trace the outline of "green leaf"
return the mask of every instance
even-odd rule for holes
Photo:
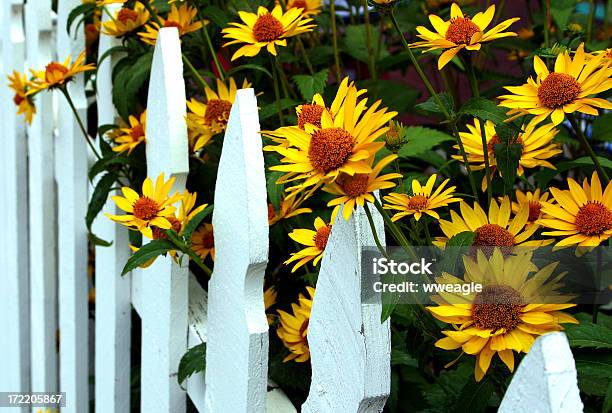
[[[189,242],[190,242],[192,234],[199,226],[204,219],[211,213],[213,209],[213,205],[209,205],[201,211],[192,218],[185,226],[183,233],[184,238]]]
[[[371,79],[359,82],[358,83],[359,86],[368,90],[368,97],[373,102],[376,100],[382,100],[384,106],[386,106],[390,109],[401,113],[410,110],[414,105],[419,95],[418,91],[404,84],[393,81],[380,79],[376,81]]]
[[[517,175],[517,170],[522,152],[522,147],[520,143],[503,143],[494,145],[494,150],[496,162],[504,183],[504,193],[508,193],[512,188]]]
[[[259,115],[260,120],[264,120],[269,118],[273,116],[278,116],[278,105],[275,101],[261,108]],[[295,107],[299,103],[293,99],[283,98],[280,101],[280,110],[283,111],[289,108]]]
[[[88,238],[91,243],[95,246],[99,246],[106,247],[111,246],[113,243],[100,238],[90,231],[88,234]]]
[[[76,7],[72,9],[67,18],[66,30],[69,34],[74,21],[80,16],[83,16],[82,19],[90,15],[95,11],[96,7],[96,3],[84,3],[86,4],[81,4]]]
[[[576,0],[552,0],[550,6],[550,12],[556,25],[562,30],[566,27],[572,14],[573,14],[576,4]]]
[[[565,327],[565,332],[571,347],[603,349],[612,349],[612,329],[606,325],[601,323],[595,324],[591,322],[581,322],[581,324],[570,324]]]
[[[179,364],[178,375],[178,380],[179,386],[188,378],[194,374],[205,371],[206,365],[206,343],[201,343],[188,350],[183,356]]]
[[[325,69],[319,72],[318,72],[313,75],[296,75],[292,77],[297,86],[302,96],[306,101],[310,102],[315,94],[322,94],[327,84],[328,78],[329,69]]]
[[[580,390],[588,395],[605,396],[609,387],[609,383],[612,378],[612,355],[610,352],[596,351],[598,352],[581,353],[583,352],[574,353],[574,357],[578,374],[578,381]]]
[[[472,98],[461,107],[460,114],[472,116],[484,120],[490,120],[495,124],[499,124],[504,122],[506,118],[505,109],[499,106],[492,101],[488,99],[480,97],[481,98]]]
[[[608,386],[603,404],[602,411],[602,413],[608,413],[612,411],[612,380],[611,380]]]
[[[86,224],[88,229],[90,229],[94,219],[99,213],[103,207],[108,197],[110,190],[116,179],[116,175],[108,173],[103,176],[97,184],[94,190],[89,203],[86,218]]]
[[[384,323],[393,313],[397,305],[397,303],[392,303],[386,304],[388,303],[383,303],[382,306],[381,319],[381,323]]]
[[[351,25],[346,27],[346,33],[343,39],[342,47],[342,51],[348,54],[357,60],[368,63],[369,59],[369,56],[367,44],[367,38],[366,25]],[[379,43],[380,32],[375,26],[370,25],[371,42],[372,52],[376,54],[376,49],[378,44],[381,44],[381,49],[377,56],[379,60],[388,56],[390,54],[384,45],[384,41]]]
[[[88,176],[90,180],[91,180],[100,173],[108,169],[108,167],[112,166],[128,164],[130,162],[130,158],[125,157],[121,156],[114,156],[116,157],[104,158],[97,161],[90,169]]]
[[[154,258],[160,255],[165,254],[169,251],[176,249],[176,246],[170,241],[166,239],[160,239],[156,240],[153,240],[143,246],[129,258],[122,271],[122,275],[124,275],[141,265]]]
[[[134,60],[130,55],[118,62],[114,70],[113,89],[113,102],[120,116],[127,122],[129,115],[135,112],[138,101],[138,93],[140,89],[146,82],[149,78],[151,68],[153,53],[147,52]]]
[[[469,231],[466,231],[458,233],[450,238],[446,245],[450,247],[467,247],[472,246],[475,238],[476,233]]]
[[[129,52],[129,48],[128,48],[124,46],[115,46],[106,50],[98,59],[97,63],[97,67],[98,67],[102,64],[105,59],[109,57],[114,53],[125,52]]]
[[[245,65],[238,66],[233,68],[227,72],[226,76],[229,77],[233,76],[237,73],[246,70],[254,70],[259,71],[265,74],[271,79],[273,79],[273,75],[264,67],[256,64],[243,64]]]
[[[495,389],[495,387],[489,376],[485,376],[483,380],[479,382],[475,382],[474,380],[469,380],[464,386],[459,395],[459,398],[454,405],[453,413],[473,413],[484,412],[487,408],[488,403],[492,396]]]
[[[600,114],[600,116],[595,119],[592,125],[592,139],[601,141],[605,141],[609,142],[612,141],[612,113],[607,113],[605,114]]]
[[[277,212],[280,208],[280,205],[282,198],[284,190],[284,184],[277,184],[278,179],[285,173],[276,171],[268,173],[266,183],[269,200]]]
[[[417,367],[419,362],[407,353],[398,349],[392,349],[391,358],[391,365],[404,365],[408,366]]]
[[[225,11],[220,8],[216,6],[207,6],[201,10],[202,16],[210,20],[218,26],[222,28],[225,28],[231,20]]]
[[[429,113],[437,113],[442,114],[443,112],[440,107],[436,102],[436,101],[432,96],[426,101],[419,104],[415,105],[415,109],[422,112]],[[454,113],[454,101],[452,95],[445,93],[439,93],[437,95],[445,108],[450,113]]]
[[[398,156],[406,158],[411,157],[417,157],[421,154],[444,142],[454,140],[453,137],[443,132],[430,128],[419,126],[404,127],[406,142],[398,152]]]
[[[541,189],[545,189],[552,178],[561,173],[571,169],[582,169],[585,174],[584,168],[589,167],[594,167],[593,161],[590,157],[586,156],[571,161],[561,162],[555,165],[557,169],[555,171],[548,168],[544,168],[535,175],[535,179]],[[598,156],[598,159],[603,167],[612,170],[612,161],[611,159]]]

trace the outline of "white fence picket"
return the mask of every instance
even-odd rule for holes
[[[58,196],[58,246],[58,289],[59,297],[60,363],[60,390],[72,395],[66,399],[66,407],[62,410],[67,413],[85,413],[89,411],[89,342],[87,257],[88,253],[87,231],[85,220],[88,202],[88,147],[73,113],[63,96],[58,96],[58,134],[56,140],[55,162]],[[59,0],[58,5],[57,34],[57,43],[58,59],[63,61],[69,54],[74,60],[85,48],[84,33],[73,26],[70,34],[66,31],[68,17],[72,9],[82,3],[80,0]],[[68,90],[81,119],[86,119],[87,104],[85,98],[83,74],[79,74],[68,85]]]
[[[141,272],[135,271],[135,276],[147,279],[140,282],[141,291],[142,345],[141,384],[141,411],[181,412],[185,410],[185,394],[177,382],[178,365],[187,348],[188,310],[188,269],[185,262],[181,267],[168,257],[158,257],[152,266]],[[153,59],[147,106],[146,147],[148,175],[154,179],[163,172],[168,180],[173,175],[176,179],[172,191],[184,191],[188,167],[188,143],[185,119],[186,113],[186,102],[180,42],[177,28],[164,28],[159,31]]]
[[[390,320],[381,323],[382,304],[363,304],[361,300],[361,246],[374,245],[374,240],[364,211],[359,208],[347,222],[339,212],[332,229],[320,269],[308,330],[308,339],[312,363],[312,379],[309,395],[302,408],[302,412],[381,412],[390,391]],[[375,227],[379,236],[384,236],[384,227],[381,215],[374,213]]]
[[[0,374],[0,391],[28,391],[30,387],[30,373],[29,330],[30,326],[29,309],[28,220],[27,190],[27,162],[25,120],[13,110],[2,110],[1,116],[3,128],[3,147],[2,164],[5,169],[3,191],[3,218],[4,232],[0,267],[3,273],[2,280],[4,287],[0,291],[0,326],[5,333],[5,338],[0,345],[0,359],[4,367],[4,374]],[[6,77],[14,70],[23,71],[25,56],[25,36],[23,24],[23,1],[19,0],[3,1],[0,5],[0,20],[4,29],[1,34],[0,82],[0,99],[4,102],[10,102],[13,98],[13,93],[6,85]],[[27,408],[20,408],[19,411],[26,412]]]
[[[29,171],[28,182],[29,210],[30,264],[31,340],[31,391],[58,391],[57,368],[57,295],[56,249],[57,219],[56,221],[54,169],[54,132],[53,101],[51,93],[44,92],[38,94],[35,99],[37,114],[28,130],[28,159]],[[40,69],[54,59],[53,37],[50,2],[28,2],[25,6],[26,38],[26,54],[28,67]]]
[[[95,256],[96,298],[95,309],[96,313],[95,334],[95,374],[96,386],[95,390],[96,412],[100,413],[105,412],[126,413],[130,411],[131,299],[131,279],[129,275],[121,277],[122,267],[129,257],[128,232],[127,228],[110,221],[105,215],[100,215],[94,223],[94,233],[103,239],[113,243],[107,247],[96,247]],[[96,73],[98,121],[98,126],[115,123],[116,114],[112,99],[112,70],[117,60],[116,55],[111,55],[99,65]],[[119,45],[121,41],[111,36],[101,35],[98,50],[100,56],[113,47]],[[102,211],[114,215],[121,213],[113,201],[109,198]],[[106,22],[121,6],[116,4],[106,6],[109,13],[102,16],[102,22]]]
[[[206,412],[265,412],[267,376],[268,346],[268,325],[265,314],[263,299],[263,279],[268,256],[268,241],[267,198],[262,147],[256,98],[253,89],[238,90],[231,112],[223,143],[216,184],[213,218],[216,260],[213,274],[209,283],[208,334],[206,365]]]
[[[565,334],[560,332],[546,334],[536,339],[529,352],[521,362],[505,394],[499,409],[499,413],[527,413],[531,412],[546,413],[578,413],[583,411],[583,405],[581,400],[577,383],[577,374],[574,360]]]

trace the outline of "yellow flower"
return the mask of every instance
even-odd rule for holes
[[[190,111],[187,116],[188,125],[192,131],[193,149],[194,153],[206,145],[214,135],[223,132],[226,128],[232,106],[235,100],[236,93],[238,89],[235,80],[230,77],[226,83],[216,78],[217,92],[207,86],[205,88],[206,102],[204,103],[194,99],[187,101],[187,105]],[[248,88],[252,86],[245,78],[241,88]]]
[[[104,34],[116,37],[120,37],[130,33],[136,30],[147,23],[150,18],[150,13],[148,12],[143,4],[139,2],[135,4],[134,9],[124,7],[119,10],[111,21],[103,23],[102,27],[102,31]]]
[[[597,173],[593,172],[590,184],[586,178],[583,182],[582,187],[572,178],[567,179],[569,190],[560,190],[552,187],[550,191],[557,204],[556,206],[550,202],[543,203],[542,210],[544,217],[539,220],[539,224],[554,231],[543,232],[544,235],[563,237],[556,245],[561,246],[575,245],[584,246],[596,246],[610,238],[612,234],[612,184],[608,184],[603,192]]]
[[[214,262],[215,259],[214,236],[213,228],[212,224],[208,223],[203,223],[193,232],[191,240],[193,250],[203,261],[209,254]]]
[[[386,108],[378,109],[382,101],[377,101],[370,108],[366,107],[367,99],[357,100],[359,94],[355,86],[349,86],[343,103],[334,117],[327,110],[321,111],[321,127],[306,122],[303,130],[297,127],[291,128],[281,128],[270,133],[278,138],[287,140],[287,148],[284,143],[271,148],[283,156],[281,160],[284,164],[271,167],[272,170],[288,172],[279,182],[287,182],[295,180],[305,181],[290,189],[292,191],[335,181],[341,173],[352,176],[356,174],[369,174],[373,171],[367,161],[385,144],[376,140],[388,131],[387,123],[398,113],[388,112]]]
[[[526,205],[529,209],[529,214],[526,227],[527,228],[533,225],[539,227],[539,223],[536,222],[542,215],[542,209],[543,203],[547,202],[549,194],[546,192],[542,193],[538,187],[534,192],[523,192],[517,189],[515,192],[516,198],[516,202],[512,202],[512,211],[515,215]]]
[[[323,190],[337,196],[327,203],[328,206],[344,205],[343,214],[344,218],[348,220],[352,214],[355,206],[362,206],[367,202],[374,203],[374,197],[373,192],[382,189],[388,189],[397,185],[391,180],[403,177],[398,173],[380,174],[384,167],[397,158],[397,155],[389,155],[379,161],[377,165],[372,168],[372,172],[362,174],[358,173],[353,175],[341,174],[335,182],[332,182],[323,187]],[[375,160],[372,157],[370,164]]]
[[[62,63],[53,61],[47,65],[44,71],[40,71],[30,70],[34,78],[30,84],[30,88],[26,95],[30,95],[46,89],[54,89],[63,86],[72,80],[74,76],[80,73],[88,71],[95,70],[95,65],[91,64],[85,64],[86,55],[83,51],[71,65],[70,63],[71,59],[70,56]]]
[[[289,0],[287,3],[287,10],[292,9],[302,9],[302,15],[307,16],[320,14],[322,9],[322,0]]]
[[[525,130],[519,134],[515,142],[521,145],[522,151],[517,170],[517,175],[522,176],[525,168],[531,168],[544,167],[552,169],[557,168],[547,160],[552,157],[562,152],[561,144],[551,142],[559,132],[551,122],[537,128],[537,122],[531,122],[525,126]],[[481,120],[475,119],[473,125],[467,124],[468,131],[459,134],[472,170],[481,170],[485,168],[481,131]],[[494,124],[490,121],[485,121],[485,135],[487,144],[489,164],[493,172],[498,169],[494,149],[496,144],[502,143],[496,132]],[[482,191],[486,190],[487,183],[485,175],[482,181]],[[463,160],[461,155],[453,155],[453,159]],[[460,148],[456,145],[456,149]]]
[[[197,9],[188,5],[186,2],[177,9],[176,5],[172,4],[170,11],[167,18],[159,17],[162,26],[156,22],[152,22],[145,27],[145,32],[138,33],[143,42],[151,45],[155,45],[157,38],[159,29],[162,27],[176,27],[178,30],[180,38],[186,34],[202,29],[203,23],[199,21],[194,21],[197,15]]]
[[[273,306],[276,304],[277,298],[277,293],[274,287],[270,287],[264,291],[264,307],[266,312]],[[272,314],[267,314],[267,316],[268,324],[272,324],[274,320],[274,315]]]
[[[310,354],[307,338],[310,315],[312,307],[312,302],[315,293],[315,289],[311,287],[306,287],[309,296],[299,295],[298,303],[292,303],[292,314],[286,312],[281,310],[277,310],[280,316],[280,324],[277,333],[280,339],[290,352],[288,356],[284,358],[283,362],[294,360],[297,362],[304,362],[310,359]]]
[[[412,181],[412,195],[396,193],[391,193],[383,198],[387,202],[384,206],[385,209],[395,210],[400,211],[391,218],[394,222],[406,216],[413,215],[416,221],[420,219],[424,213],[436,219],[441,219],[435,208],[447,207],[450,203],[462,200],[454,197],[455,186],[445,188],[450,179],[446,179],[434,192],[434,185],[436,181],[437,175],[433,174],[429,178],[425,186],[421,186],[420,182],[414,178]]]
[[[453,325],[454,329],[442,331],[445,337],[435,342],[436,347],[446,350],[461,349],[464,354],[476,355],[475,378],[478,382],[483,378],[489,368],[493,357],[496,353],[510,371],[514,371],[514,353],[528,352],[537,336],[563,329],[561,323],[579,323],[576,319],[560,310],[576,306],[567,302],[572,298],[562,296],[558,290],[562,285],[558,281],[565,273],[552,276],[559,262],[554,262],[538,270],[531,261],[531,253],[504,257],[499,249],[495,249],[489,260],[480,250],[476,258],[464,257],[466,271],[463,282],[483,283],[483,291],[466,296],[447,294],[434,300],[440,305],[427,307],[430,312],[439,320]],[[462,280],[446,273],[436,279],[440,283],[455,283]],[[543,304],[543,297],[549,297],[553,295],[558,296],[554,303]]]
[[[600,112],[595,108],[612,109],[612,103],[604,99],[592,97],[597,94],[604,92],[612,88],[612,68],[609,63],[603,64],[604,53],[588,59],[584,51],[584,44],[580,44],[572,60],[568,51],[558,55],[555,62],[554,71],[550,73],[545,63],[538,56],[534,56],[534,69],[537,75],[536,79],[528,78],[527,83],[521,86],[508,86],[504,88],[513,94],[499,96],[502,100],[499,105],[512,109],[508,113],[530,114],[535,115],[534,122],[540,122],[550,116],[554,125],[560,124],[565,118],[565,114],[580,112],[596,116]]]
[[[146,141],[145,130],[146,132],[146,110],[140,115],[139,119],[131,115],[129,117],[129,128],[120,128],[117,133],[113,133],[113,139],[117,146],[113,147],[113,151],[121,153],[127,150],[129,155],[139,144]]]
[[[304,213],[311,213],[313,209],[307,208],[300,208],[301,204],[308,198],[309,194],[307,193],[302,193],[298,198],[298,192],[290,194],[283,197],[280,202],[280,210],[277,212],[271,202],[268,205],[268,221],[269,225],[273,225],[278,222],[284,219],[288,219]]]
[[[166,182],[163,173],[158,176],[154,187],[151,177],[146,178],[142,186],[142,196],[129,187],[122,187],[123,197],[119,196],[111,197],[118,207],[128,213],[124,215],[115,215],[105,214],[112,220],[126,226],[136,228],[144,234],[153,238],[150,227],[153,226],[163,229],[168,229],[173,228],[172,218],[176,219],[174,215],[176,210],[173,204],[182,198],[179,193],[169,196],[175,178],[173,177]]]
[[[491,5],[485,12],[479,12],[472,18],[465,16],[457,4],[453,3],[451,7],[450,20],[444,21],[438,16],[432,13],[428,17],[433,27],[436,31],[435,33],[422,26],[417,27],[418,37],[423,40],[413,43],[410,47],[425,48],[424,52],[440,49],[447,49],[440,56],[438,62],[438,69],[442,69],[457,53],[463,49],[474,51],[480,50],[483,43],[506,37],[516,36],[515,32],[504,32],[510,25],[519,20],[519,17],[506,20],[489,30],[485,31],[495,16],[495,5]]]
[[[29,88],[27,76],[14,70],[12,74],[7,76],[9,82],[9,86],[15,93],[13,99],[14,104],[17,106],[17,114],[19,115],[23,114],[28,124],[31,124],[33,117],[36,113],[36,108],[33,101],[33,96],[29,96],[28,92]]]
[[[470,231],[475,233],[474,247],[483,250],[488,256],[494,247],[502,248],[504,252],[512,253],[514,246],[529,247],[545,245],[550,242],[543,240],[528,240],[536,231],[538,226],[527,226],[530,209],[524,205],[511,220],[511,204],[510,200],[506,195],[499,204],[492,198],[487,215],[476,201],[472,209],[463,201],[459,202],[461,216],[454,211],[451,211],[451,221],[440,220],[440,227],[445,236],[437,238],[433,243],[438,246],[444,246],[450,238],[462,232]]]
[[[299,268],[312,260],[315,267],[321,260],[330,235],[332,227],[331,223],[327,224],[322,218],[317,217],[314,222],[314,226],[315,230],[307,229],[295,229],[288,236],[298,243],[307,247],[295,253],[292,253],[290,258],[283,263],[287,264],[298,261],[291,270],[294,272]]]
[[[223,29],[224,38],[232,40],[224,44],[224,47],[235,44],[246,43],[233,54],[232,61],[242,56],[252,57],[258,54],[262,48],[266,47],[267,51],[276,57],[277,52],[275,46],[287,46],[286,39],[312,30],[315,26],[310,18],[305,18],[302,14],[302,9],[292,8],[283,13],[282,6],[278,5],[270,12],[263,6],[258,7],[257,14],[242,11],[238,12],[240,18],[244,23],[230,23],[230,27]]]

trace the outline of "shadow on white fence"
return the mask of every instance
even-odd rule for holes
[[[142,318],[141,412],[185,412],[187,393],[200,412],[296,412],[296,408],[279,389],[267,391],[268,331],[263,301],[263,277],[268,257],[268,231],[266,190],[256,98],[252,89],[238,91],[224,140],[215,193],[214,227],[217,256],[214,273],[207,294],[187,271],[169,258],[160,257],[151,267],[120,277],[121,270],[129,255],[127,230],[102,217],[95,222],[95,232],[114,244],[96,248],[96,290],[95,355],[91,353],[87,305],[87,232],[84,219],[90,188],[87,181],[87,150],[68,107],[49,93],[37,95],[38,114],[28,129],[8,105],[2,112],[2,208],[4,228],[1,247],[0,330],[0,391],[66,391],[68,405],[61,412],[88,413],[90,399],[95,397],[96,411],[122,413],[130,411],[130,354],[132,305]],[[381,304],[361,304],[360,247],[374,242],[363,211],[359,211],[348,221],[337,219],[321,267],[309,328],[313,376],[309,395],[302,412],[382,412],[390,390],[390,322],[380,323]],[[148,174],[156,177],[160,172],[177,177],[174,190],[183,190],[188,170],[188,148],[185,121],[185,89],[179,37],[176,28],[163,28],[155,48],[148,100],[147,144]],[[60,0],[55,31],[50,1],[1,0],[1,80],[15,68],[42,67],[57,57],[76,56],[84,47],[84,37],[65,33],[67,15],[81,0]],[[500,412],[582,412],[573,360],[565,335],[555,333],[539,338],[519,368],[501,405]],[[114,123],[116,117],[111,98],[111,70],[116,57],[103,61],[97,72],[98,124]],[[184,391],[177,383],[178,362],[187,349],[207,341],[206,372],[191,376]],[[85,115],[86,103],[82,77],[70,85],[78,109]],[[102,36],[99,55],[115,45],[113,38]],[[13,98],[4,83],[0,88],[3,103]],[[95,390],[89,395],[89,376],[92,369],[95,375]],[[117,213],[113,202],[106,203],[104,212]],[[382,217],[375,215],[375,225],[383,233]],[[56,330],[61,332],[58,353]]]

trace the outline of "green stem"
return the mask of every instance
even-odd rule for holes
[[[377,74],[375,58],[372,43],[372,32],[370,22],[370,17],[368,5],[366,0],[361,0],[361,3],[364,9],[364,21],[366,29],[366,45],[368,53],[368,65],[371,77],[375,82],[378,78],[378,74]]]
[[[152,16],[154,21],[160,26],[160,28],[163,26],[158,14],[157,14],[156,10],[152,7],[148,0],[141,0],[139,1],[151,15]]]
[[[274,57],[274,62],[281,81],[281,84],[285,98],[290,99],[298,99],[294,92],[291,88],[288,80],[280,62],[277,56]]]
[[[87,131],[72,100],[65,86],[59,87],[59,89],[65,97],[74,115],[86,141],[88,145],[98,160],[102,159],[102,158],[93,144]]]
[[[284,120],[281,106],[280,101],[280,95],[278,75],[277,70],[274,59],[270,55],[270,60],[273,77],[273,84],[278,115],[280,126],[284,126]]]
[[[300,48],[302,52],[304,57],[304,61],[310,74],[313,75],[315,74],[312,64],[309,58],[304,44],[302,40],[299,36],[296,36],[297,43]]]
[[[184,62],[192,74],[196,81],[202,89],[203,90],[207,87],[207,83],[204,79],[196,69],[188,58],[183,52],[182,54],[182,58]]]
[[[225,72],[218,59],[218,57],[214,48],[209,34],[205,25],[203,23],[202,31],[208,48],[211,54],[216,68],[219,74],[220,79],[223,81],[225,80]],[[200,17],[201,21],[203,19]]]
[[[387,253],[381,243],[378,236],[369,207],[367,201],[364,205],[364,209],[374,238],[374,240],[379,251],[385,258],[389,259],[389,257]]]
[[[473,195],[475,199],[478,199],[478,191],[477,191],[473,173],[470,166],[464,146],[455,123],[454,122],[451,126],[454,136],[459,146],[463,161],[464,164],[467,170],[469,180]]]
[[[589,0],[589,11],[587,23],[587,37],[586,39],[588,44],[591,41],[592,35],[593,22],[595,9],[594,1],[593,0]]]
[[[550,12],[550,0],[544,0],[545,7],[544,24],[544,36],[545,48],[549,48],[550,46],[549,38],[550,20],[551,15]]]
[[[375,198],[374,206],[375,206],[383,218],[387,227],[391,232],[394,238],[403,249],[413,258],[417,258],[416,254],[412,248],[409,242],[401,230],[391,219],[377,198]]]
[[[338,45],[337,32],[336,11],[335,4],[335,0],[330,0],[330,15],[332,34],[332,42],[334,54],[334,60],[337,82],[340,83],[342,79],[341,76],[340,61]]]
[[[600,177],[603,181],[604,186],[607,186],[610,181],[609,177],[602,166],[596,154],[593,150],[579,125],[577,120],[573,114],[567,114],[567,117],[570,122],[584,149],[592,159],[598,173]]]
[[[182,252],[186,254],[210,277],[213,274],[209,267],[204,264],[200,258],[186,243],[182,241],[178,234],[172,230],[167,230],[166,233],[170,241]]]
[[[422,220],[424,231],[426,239],[427,245],[433,245],[432,243],[432,239],[430,233],[427,222],[426,222],[423,220]]]

